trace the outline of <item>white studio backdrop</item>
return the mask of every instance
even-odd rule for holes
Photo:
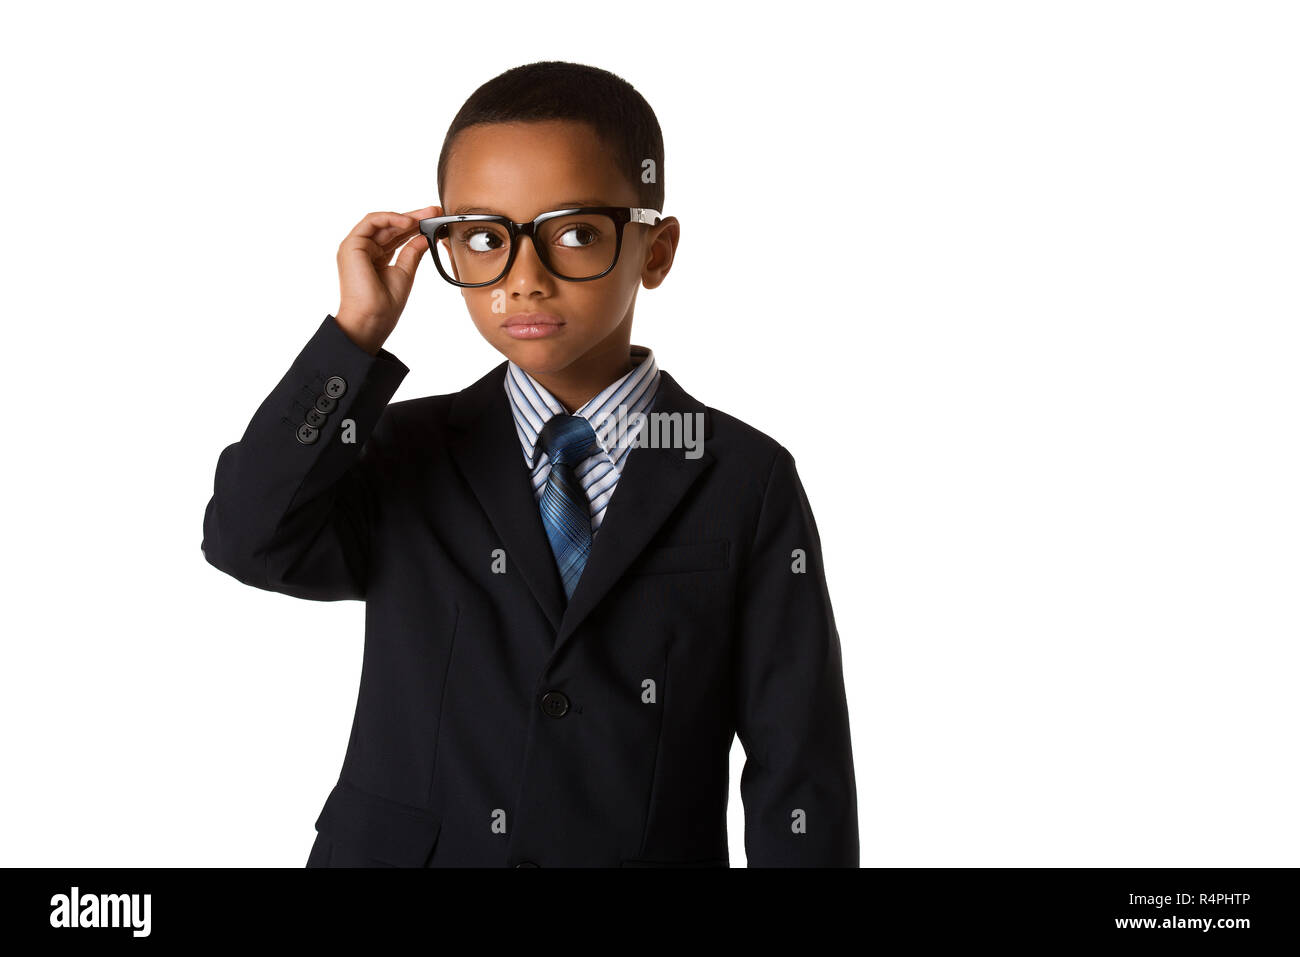
[[[614,70],[648,97],[665,133],[666,212],[682,220],[680,253],[664,286],[639,292],[634,335],[694,395],[770,434],[793,451],[820,527],[844,659],[855,748],[863,866],[1294,866],[1300,856],[1297,720],[1298,259],[1297,9],[1286,3],[918,3],[445,5],[397,2],[377,8],[338,3],[120,4],[13,8],[1,33],[6,398],[3,664],[0,668],[2,866],[302,866],[344,754],[360,675],[364,605],[300,601],[244,586],[205,563],[198,547],[216,462],[338,299],[335,249],[364,213],[437,203],[434,166],[450,118],[476,86],[509,67],[538,59],[570,59]],[[394,399],[459,390],[500,361],[426,257],[389,349],[412,369]],[[733,867],[744,865],[737,742],[729,819]]]

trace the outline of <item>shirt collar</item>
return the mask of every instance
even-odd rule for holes
[[[633,413],[644,413],[652,403],[658,389],[659,372],[653,351],[643,346],[630,345],[630,358],[634,365],[632,369],[594,396],[573,413],[588,419],[602,450],[620,472],[624,458],[631,447],[630,441],[642,419]],[[536,468],[535,455],[539,460],[546,455],[536,445],[542,426],[553,416],[567,412],[562,404],[546,389],[513,361],[509,360],[504,381],[523,455],[530,470]],[[620,406],[627,407],[620,415]]]

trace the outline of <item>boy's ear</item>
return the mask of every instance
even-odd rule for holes
[[[642,284],[649,290],[661,285],[672,265],[680,239],[680,222],[672,216],[663,219],[656,226],[654,237],[650,242],[650,255],[642,271]]]

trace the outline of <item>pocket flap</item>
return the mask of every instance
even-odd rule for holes
[[[403,867],[424,867],[435,845],[440,829],[440,815],[429,809],[403,804],[359,788],[341,779],[331,792],[315,825],[318,832],[325,833],[332,839],[349,845],[367,856]]]

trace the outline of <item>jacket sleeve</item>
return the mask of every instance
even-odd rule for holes
[[[391,467],[396,448],[392,418],[384,410],[409,369],[386,349],[373,356],[352,342],[329,314],[252,417],[240,441],[223,448],[217,461],[213,494],[205,511],[201,549],[207,562],[245,584],[306,599],[325,601],[365,599],[371,529],[379,502],[378,483]]]
[[[746,856],[749,867],[860,867],[856,788],[840,644],[824,574],[820,541],[814,518],[790,453],[780,446],[768,477],[751,551],[742,571],[739,620],[735,649],[735,722],[746,756],[740,787],[744,807]]]

